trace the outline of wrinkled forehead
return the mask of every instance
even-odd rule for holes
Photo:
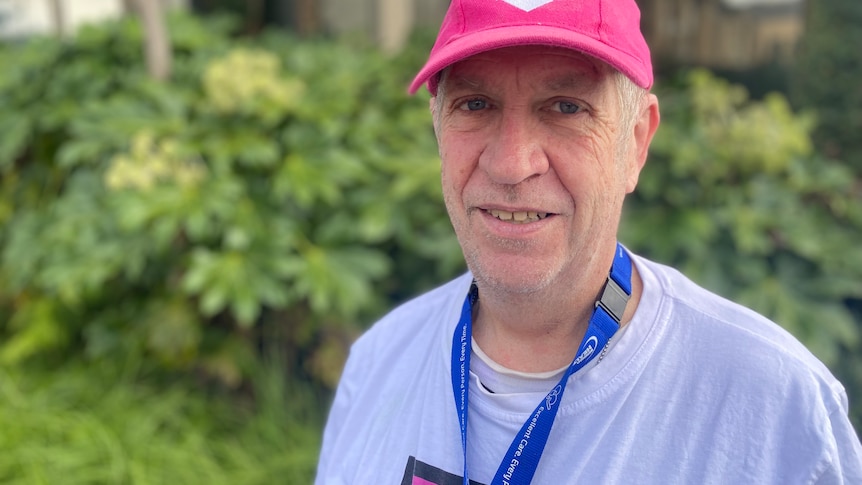
[[[526,86],[533,84],[561,89],[566,88],[600,86],[615,70],[605,63],[580,52],[560,47],[528,45],[502,48],[476,54],[449,66],[441,72],[439,82],[447,84],[445,90],[454,87],[466,87],[479,88],[487,84],[492,83],[509,74],[517,75],[518,81]]]

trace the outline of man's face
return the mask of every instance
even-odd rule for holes
[[[431,100],[442,161],[442,184],[446,207],[468,264],[480,284],[508,292],[523,293],[537,292],[556,282],[567,282],[569,286],[585,279],[577,274],[599,270],[596,255],[612,253],[625,194],[633,190],[643,161],[636,136],[623,136],[616,86],[610,68],[573,51],[541,46],[523,46],[496,50],[471,57],[450,67],[441,84],[440,98]]]

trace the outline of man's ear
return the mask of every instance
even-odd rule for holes
[[[627,185],[627,193],[633,192],[637,184],[640,172],[645,164],[648,154],[649,147],[656,131],[660,123],[660,114],[657,96],[649,92],[645,97],[644,103],[639,116],[634,126],[633,140],[634,144],[634,159],[631,165]]]

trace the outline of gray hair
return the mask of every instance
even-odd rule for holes
[[[619,71],[614,70],[613,73],[617,94],[620,111],[619,116],[620,125],[621,141],[627,141],[630,136],[632,136],[634,126],[638,119],[643,108],[648,90],[639,86],[627,76]]]

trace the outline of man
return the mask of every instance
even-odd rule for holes
[[[432,95],[431,112],[442,159],[442,183],[446,207],[471,272],[392,311],[352,347],[326,428],[317,484],[373,484],[775,483],[862,483],[862,447],[847,417],[848,402],[842,385],[798,342],[772,322],[700,288],[675,271],[630,253],[615,240],[625,195],[634,190],[659,120],[658,100],[648,91],[653,81],[650,54],[640,32],[638,8],[632,0],[453,0],[428,61],[409,88],[413,92],[426,83]]]

